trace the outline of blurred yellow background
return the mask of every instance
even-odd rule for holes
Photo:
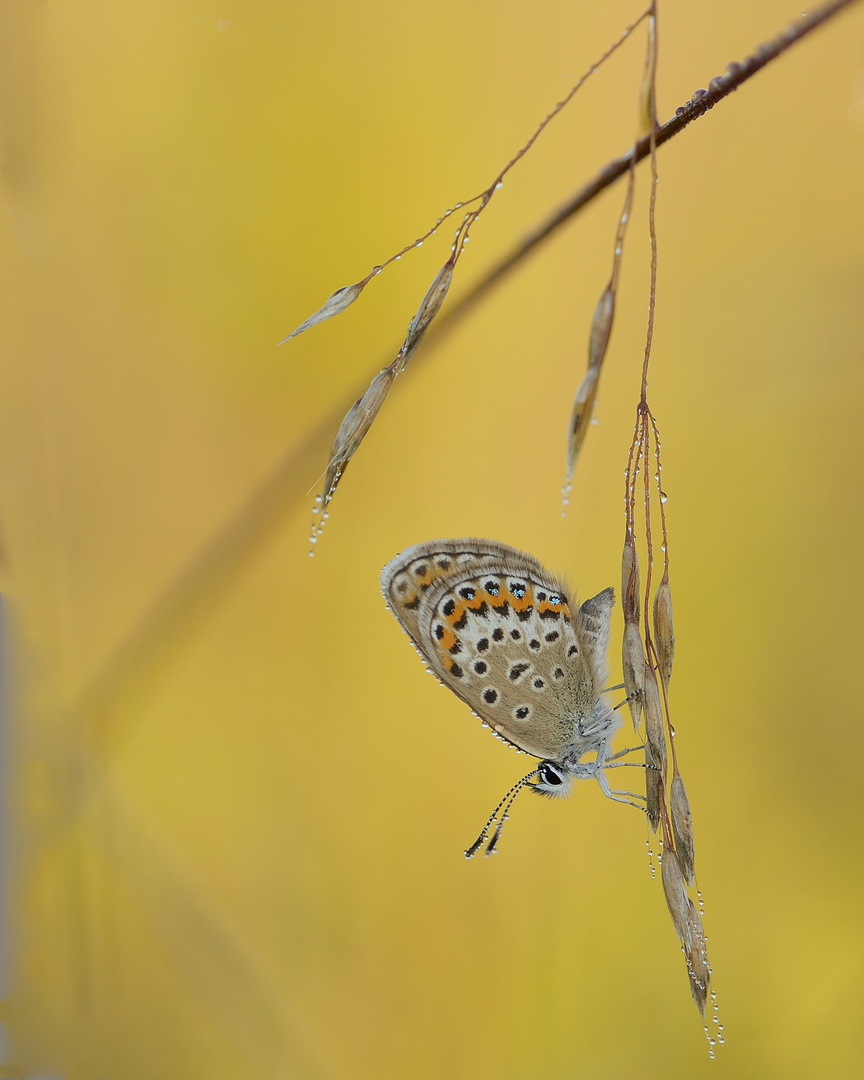
[[[678,649],[672,695],[677,744],[696,822],[697,866],[727,1047],[711,1063],[659,885],[648,873],[643,822],[586,783],[563,805],[523,798],[493,860],[465,862],[461,853],[524,765],[427,676],[379,595],[378,570],[403,546],[438,536],[487,535],[527,549],[590,595],[619,580],[624,472],[638,390],[648,288],[644,166],[599,403],[566,521],[559,516],[567,417],[584,366],[591,313],[608,276],[621,184],[576,218],[435,349],[422,348],[344,477],[314,561],[307,557],[312,487],[341,414],[396,346],[449,245],[449,231],[387,270],[346,315],[275,348],[334,288],[354,281],[491,180],[575,79],[639,11],[626,3],[300,3],[195,0],[55,3],[9,0],[0,11],[2,130],[0,488],[5,689],[5,1076],[50,1075],[72,1080],[617,1077],[858,1077],[864,957],[861,764],[861,420],[864,397],[864,12],[860,4],[783,57],[660,152],[658,311],[650,397],[662,431]],[[476,224],[450,298],[633,138],[645,35],[640,32],[556,120]],[[788,0],[666,1],[660,10],[660,119],[799,12]]]

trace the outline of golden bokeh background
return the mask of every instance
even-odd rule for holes
[[[493,860],[464,861],[461,852],[524,765],[425,674],[378,593],[378,569],[405,545],[438,536],[487,535],[525,548],[590,594],[619,581],[624,472],[638,389],[647,293],[646,169],[642,167],[612,346],[567,520],[559,517],[566,421],[584,364],[590,317],[609,271],[621,184],[563,229],[437,347],[422,347],[345,476],[314,560],[307,556],[312,487],[341,413],[395,348],[450,243],[444,232],[380,276],[348,313],[277,349],[274,345],[326,298],[424,231],[446,207],[482,189],[638,9],[622,2],[432,4],[207,0],[52,3],[9,0],[0,11],[2,145],[0,447],[5,730],[4,1076],[49,1075],[71,1080],[617,1077],[845,1078],[859,1076],[864,930],[862,926],[861,460],[864,389],[864,9],[858,5],[807,39],[660,151],[658,311],[650,397],[662,430],[678,648],[672,696],[678,748],[695,816],[698,872],[727,1047],[711,1063],[659,885],[648,873],[643,822],[584,783],[566,804],[523,799]],[[644,37],[640,32],[590,83],[515,170],[474,229],[451,298],[633,138]],[[663,1],[660,26],[660,118],[799,13],[785,0]]]

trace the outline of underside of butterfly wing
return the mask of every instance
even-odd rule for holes
[[[492,540],[442,540],[414,546],[393,560],[382,572],[382,589],[393,611],[437,676],[508,742],[535,756],[564,761],[596,748],[605,731],[603,720],[609,711],[599,698],[605,676],[605,654],[608,644],[612,589],[607,590],[572,612],[565,583],[529,555]]]

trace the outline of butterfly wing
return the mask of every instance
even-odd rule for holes
[[[606,590],[572,614],[566,584],[527,554],[495,541],[465,539],[432,541],[406,550],[389,564],[382,573],[382,589],[390,607],[436,675],[506,740],[532,755],[555,760],[568,756],[585,744],[605,707],[597,705],[605,674],[605,653],[608,645],[612,590]]]

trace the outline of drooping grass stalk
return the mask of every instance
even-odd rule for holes
[[[456,264],[468,241],[471,227],[503,184],[505,176],[530,149],[554,117],[568,104],[583,85],[649,15],[650,8],[645,10],[585,72],[539,124],[529,139],[503,167],[484,191],[465,202],[458,203],[454,209],[479,203],[465,213],[453,239],[450,256],[432,283],[410,325],[407,335],[394,360],[380,369],[364,392],[349,409],[339,427],[332,446],[321,492],[316,496],[310,536],[310,555],[314,555],[315,547],[329,515],[329,505],[348,464],[372,426],[397,377],[405,368],[429,326],[440,310],[451,284]],[[322,306],[290,334],[290,338],[343,312],[358,299],[368,283],[388,265],[432,235],[453,210],[448,210],[423,236],[371,270],[367,276],[354,284],[337,289]],[[608,310],[608,328],[591,337],[601,342],[604,354],[611,324],[612,305]],[[596,387],[595,377],[588,410],[589,415]],[[584,424],[580,429],[579,443],[584,433]],[[595,367],[598,375],[602,354]],[[613,269],[613,281],[618,279]]]

